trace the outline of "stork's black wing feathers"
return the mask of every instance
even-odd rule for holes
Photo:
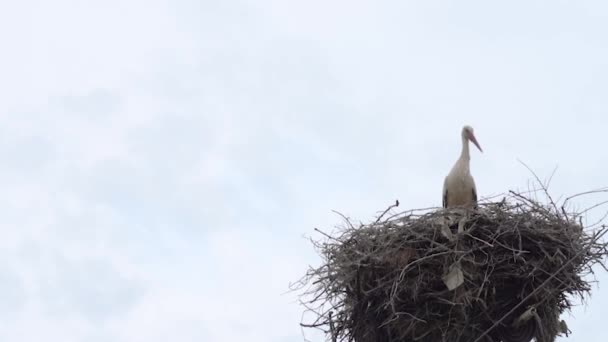
[[[476,209],[478,208],[477,199],[478,201],[476,190],[474,187],[472,190],[472,207]]]

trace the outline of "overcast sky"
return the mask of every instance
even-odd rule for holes
[[[527,187],[532,175],[516,160],[522,160],[545,178],[558,166],[551,190],[556,197],[608,185],[606,142],[608,122],[608,4],[604,1],[422,1],[164,0],[42,1],[4,1],[0,6],[0,270],[0,341],[150,342],[163,341],[262,342],[303,342],[300,324],[302,310],[288,286],[319,260],[305,237],[314,235],[314,226],[328,230],[340,222],[333,209],[365,222],[398,198],[403,209],[440,206],[443,179],[460,153],[460,127],[471,124],[485,153],[472,150],[472,170],[481,197]],[[602,273],[589,303],[564,316],[573,332],[569,341],[605,342],[605,321],[608,314],[608,277]],[[592,197],[575,203],[582,207],[598,200]],[[313,342],[322,341],[322,335],[306,332]]]

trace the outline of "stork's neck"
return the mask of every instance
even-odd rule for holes
[[[460,159],[466,161],[467,163],[470,159],[469,143],[467,138],[463,136],[462,139],[462,149]]]

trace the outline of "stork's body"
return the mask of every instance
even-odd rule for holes
[[[477,191],[475,183],[470,171],[470,160],[469,141],[471,141],[482,151],[473,133],[472,127],[468,126],[464,126],[461,133],[462,141],[462,149],[460,157],[456,162],[447,176],[444,181],[443,190],[443,208],[458,207],[472,207],[476,205],[477,201]]]

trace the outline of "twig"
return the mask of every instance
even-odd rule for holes
[[[399,206],[399,201],[397,200],[396,199],[395,203],[388,207],[377,219],[375,223],[376,224],[380,221],[385,214],[392,209]]]
[[[544,193],[549,200],[549,201],[551,205],[555,210],[555,212],[559,213],[559,211],[555,202],[550,194],[548,190],[548,186],[557,168],[555,168],[551,175],[547,184],[543,183],[538,176],[530,167],[520,160],[518,160],[528,171],[532,173],[539,185],[541,186]]]

